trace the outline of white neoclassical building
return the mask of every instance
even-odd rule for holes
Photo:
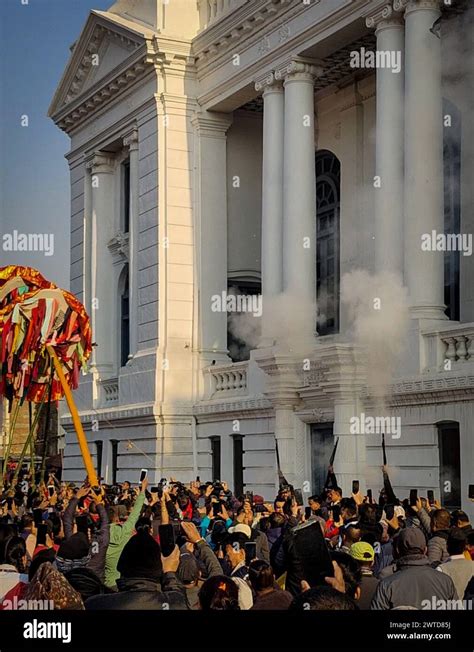
[[[117,0],[107,12],[93,10],[75,44],[49,114],[70,137],[71,211],[71,289],[83,300],[91,316],[96,345],[90,371],[83,379],[76,398],[100,474],[109,482],[138,478],[139,469],[146,466],[155,481],[162,477],[225,479],[239,492],[245,488],[272,498],[277,480],[275,442],[286,479],[307,491],[320,491],[335,436],[339,438],[334,470],[345,493],[355,478],[376,493],[381,485],[381,433],[370,431],[370,418],[391,418],[401,426],[386,437],[392,485],[402,498],[415,486],[424,496],[429,488],[447,504],[470,510],[467,485],[474,482],[474,262],[468,236],[473,230],[472,6],[458,0]],[[389,275],[404,304],[378,322],[360,311],[357,292],[372,305],[371,282]],[[67,432],[65,476],[79,481],[85,473],[68,415],[61,420]],[[393,354],[381,360],[381,398],[370,378],[380,361],[370,353],[374,347]],[[409,319],[390,330],[405,309]],[[229,295],[241,312],[227,311]],[[354,430],[354,418],[365,425]]]

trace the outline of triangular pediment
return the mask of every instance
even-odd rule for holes
[[[82,32],[75,44],[63,75],[50,106],[49,115],[53,116],[68,105],[87,93],[91,88],[100,84],[100,80],[110,77],[115,69],[119,70],[124,65],[128,59],[132,60],[137,53],[155,34],[142,26],[107,12],[92,11]]]

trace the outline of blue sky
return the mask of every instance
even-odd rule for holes
[[[0,184],[0,265],[19,264],[36,267],[48,278],[65,288],[69,288],[69,231],[70,211],[69,172],[65,155],[69,149],[69,139],[47,116],[47,110],[70,54],[69,47],[77,38],[91,9],[105,10],[113,4],[113,0],[28,0],[28,5],[23,5],[21,0],[0,0],[0,161],[1,165]],[[54,234],[54,256],[45,256],[42,252],[4,251],[3,235],[12,234],[15,229],[20,233],[39,233]],[[22,115],[28,115],[28,127],[21,126]]]

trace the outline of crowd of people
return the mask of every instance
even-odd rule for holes
[[[0,609],[45,609],[296,610],[472,609],[474,553],[474,533],[466,514],[462,510],[449,511],[436,502],[423,498],[399,500],[384,488],[377,501],[358,492],[345,498],[331,469],[330,484],[321,495],[311,495],[303,506],[299,492],[284,483],[271,504],[252,492],[236,497],[224,481],[187,483],[162,479],[156,487],[150,487],[146,478],[135,488],[129,481],[113,486],[90,487],[87,481],[81,486],[59,481],[54,474],[36,486],[29,474],[21,471],[15,479],[6,477],[0,500]]]

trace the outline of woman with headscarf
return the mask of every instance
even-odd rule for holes
[[[81,596],[69,583],[61,573],[49,562],[43,562],[39,567],[23,595],[23,599],[29,601],[40,601],[44,609],[51,608],[57,610],[84,610],[84,605]]]

